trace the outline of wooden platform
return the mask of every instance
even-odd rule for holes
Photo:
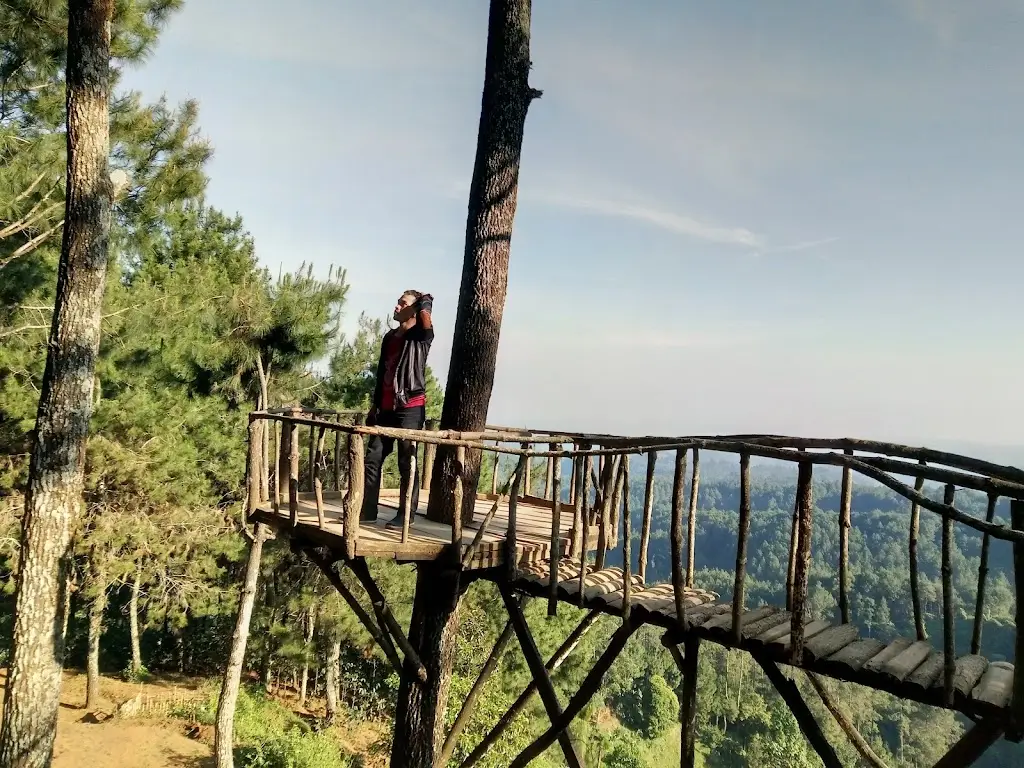
[[[946,707],[943,673],[944,654],[927,642],[901,638],[886,642],[862,636],[855,625],[838,625],[821,620],[808,623],[801,669],[888,692],[898,697],[938,707]],[[752,607],[741,616],[742,640],[738,646],[733,641],[731,604],[720,602],[715,594],[699,589],[687,589],[685,598],[686,614],[682,628],[678,622],[671,584],[644,586],[635,576],[631,602],[632,622],[653,624],[668,630],[670,642],[679,643],[690,633],[724,646],[766,656],[779,663],[788,664],[790,645],[790,613],[775,606]],[[952,709],[973,717],[1008,718],[1014,671],[1013,664],[967,654],[957,658]],[[582,607],[620,616],[623,608],[622,573],[619,568],[607,568],[586,574]],[[549,563],[540,562],[524,567],[513,587],[518,591],[538,597],[549,596]],[[580,606],[578,564],[559,563],[558,599]]]
[[[398,513],[398,490],[381,490],[378,518],[375,522],[361,522],[356,547],[356,556],[394,559],[403,562],[438,559],[451,544],[452,526],[427,520],[423,515],[427,507],[429,491],[420,491],[419,510],[407,541],[402,543],[402,530],[390,530],[385,527]],[[517,561],[520,567],[546,560],[551,557],[551,501],[527,497],[517,503]],[[314,543],[344,551],[345,536],[342,494],[327,491],[324,495],[325,529],[319,529],[316,505],[313,494],[299,494],[297,534]],[[485,533],[478,551],[467,567],[473,570],[494,567],[504,562],[504,541],[508,523],[508,502],[500,504]],[[284,503],[278,511],[265,504],[258,507],[250,516],[251,521],[264,523],[279,531],[293,531],[288,504]],[[464,526],[462,542],[464,549],[472,542],[482,521],[493,505],[495,496],[488,494],[478,494],[473,522]],[[563,552],[567,550],[572,524],[572,509],[563,505],[560,540]],[[592,527],[588,540],[596,548],[597,529]]]

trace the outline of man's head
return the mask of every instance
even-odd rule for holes
[[[419,291],[413,290],[408,290],[403,292],[396,303],[393,314],[393,319],[400,323],[404,323],[416,316],[416,304],[423,294]]]

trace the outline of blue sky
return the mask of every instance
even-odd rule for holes
[[[544,0],[534,6],[531,83],[545,92],[528,113],[506,307],[490,420],[495,423],[645,434],[755,432],[928,441],[1024,442],[1021,288],[1020,224],[1024,197],[1024,80],[1024,6],[1016,0],[869,0],[857,3]],[[151,61],[125,78],[149,98],[199,99],[203,131],[215,148],[209,197],[215,206],[242,214],[268,267],[344,266],[352,286],[345,325],[351,329],[361,311],[384,316],[400,291],[411,286],[434,293],[438,336],[430,362],[445,381],[462,259],[468,185],[474,154],[483,75],[487,4],[482,0],[383,1],[296,0],[286,5],[268,0],[192,0],[170,23]]]

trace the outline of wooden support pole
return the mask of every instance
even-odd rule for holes
[[[1011,719],[1015,738],[1024,728],[1024,630],[1024,574],[1024,544],[1014,542],[1013,549],[1014,583],[1017,597],[1015,603],[1015,622],[1016,628],[1014,652],[1014,676],[1011,701]],[[1010,500],[1011,526],[1015,531],[1024,531],[1024,500]]]
[[[560,734],[564,733],[574,719],[590,701],[600,688],[604,676],[621,652],[636,628],[628,621],[620,627],[611,637],[606,648],[582,682],[578,691],[570,700],[562,713],[542,735],[529,745],[512,761],[509,768],[523,768],[553,744]]]
[[[394,670],[400,675],[405,675],[403,665],[392,640],[387,631],[382,629],[366,611],[355,596],[348,588],[333,567],[329,559],[325,558],[312,548],[305,547],[302,552],[317,566],[346,602],[361,623],[384,653]]]
[[[676,644],[668,645],[682,677],[682,693],[680,701],[681,740],[681,749],[680,764],[681,768],[694,768],[695,762],[697,695],[698,661],[700,638],[694,635],[687,635],[684,639],[684,653],[680,653]]]
[[[433,469],[436,457],[436,453],[437,445],[433,443],[424,443],[424,453],[421,489],[429,491],[431,485]],[[426,422],[426,426],[428,430],[436,431],[440,423],[435,419],[431,419]]]
[[[521,607],[505,584],[499,588],[532,676],[537,684],[542,702],[550,720],[553,724],[562,716],[563,712],[555,690],[522,612]],[[563,729],[556,735],[569,768],[583,768],[583,762],[570,738],[567,730]]]
[[[552,524],[551,529],[548,616],[553,617],[557,615],[559,571],[561,552],[561,458],[552,457],[551,476]]]
[[[531,494],[532,474],[532,458],[528,458],[526,466],[524,479],[520,487],[521,492],[524,497]],[[520,443],[520,448],[525,451],[529,451],[531,447],[530,443],[526,442]]]
[[[747,549],[749,537],[751,511],[750,490],[750,454],[740,453],[740,502],[734,584],[732,607],[732,632],[733,642],[738,646],[742,639],[742,626],[740,618],[745,609],[745,580],[747,560]]]
[[[476,704],[482,692],[484,685],[497,666],[514,632],[513,620],[510,618],[499,636],[478,677],[471,689],[446,738],[440,756],[435,763],[440,766],[447,766],[463,731],[468,723],[475,709]]]
[[[828,741],[793,681],[787,678],[773,661],[759,654],[752,654],[794,715],[800,728],[824,764],[825,768],[843,768],[834,749]]]
[[[582,538],[584,525],[583,516],[583,495],[582,491],[583,479],[583,464],[581,456],[574,456],[572,467],[572,479],[570,490],[573,506],[573,523],[570,555],[574,557],[578,556],[579,550],[582,545]]]
[[[952,707],[954,698],[954,681],[956,664],[955,647],[955,620],[953,608],[952,561],[953,531],[953,519],[944,515],[942,525],[942,561],[941,570],[943,605],[944,676],[944,702],[947,707]],[[945,486],[944,503],[950,505],[954,504],[956,489],[952,484]]]
[[[813,514],[813,498],[812,475],[813,465],[809,462],[800,462],[798,471],[797,504],[799,525],[797,543],[793,586],[791,628],[791,660],[794,665],[798,665],[802,662],[810,567]]]
[[[317,429],[311,425],[309,428],[309,433],[307,459],[308,463],[308,488],[309,492],[313,492],[315,487],[314,482],[317,470],[315,461],[316,447]],[[323,430],[322,425],[319,429]]]
[[[875,753],[854,724],[840,708],[838,704],[826,690],[818,676],[813,673],[807,673],[810,683],[834,718],[863,759],[874,768],[888,768],[885,762]]]
[[[461,544],[463,536],[463,527],[462,512],[466,466],[466,450],[465,446],[459,446],[456,450],[455,480],[453,494],[452,536],[451,541],[455,551],[455,560],[458,564],[461,560]]]
[[[622,470],[623,465],[628,458],[628,454],[624,454],[616,457],[617,470],[612,493],[610,508],[609,531],[609,543],[610,549],[614,549],[618,547],[619,525],[621,514],[621,505],[623,493],[623,488],[624,476]]]
[[[247,488],[247,501],[246,508],[248,514],[252,514],[261,501],[260,481],[261,447],[262,435],[261,428],[264,422],[254,419],[249,422],[248,429],[248,445],[246,470]]]
[[[483,757],[530,701],[537,690],[537,682],[532,680],[512,705],[463,762],[459,768],[470,768]],[[601,615],[599,611],[595,610],[587,614],[550,658],[545,666],[545,670],[550,674],[556,670],[572,652]]]
[[[622,516],[623,558],[623,598],[622,615],[624,621],[629,621],[631,609],[632,575],[631,522],[629,472],[630,458],[628,454],[622,457],[620,468],[620,484],[623,505]]]
[[[344,501],[345,519],[343,528],[346,551],[346,555],[350,560],[356,557],[365,481],[364,465],[363,439],[361,434],[354,433],[349,436],[348,447],[348,487]]]
[[[677,449],[676,453],[671,512],[671,570],[676,616],[680,628],[684,630],[685,610],[685,578],[682,559],[683,553],[683,529],[682,514],[684,502],[686,465],[687,461],[687,449]]]
[[[800,491],[798,486],[794,501],[791,525],[791,533],[789,545],[789,555],[786,586],[786,611],[792,611],[793,585],[795,577],[799,529]]]
[[[852,491],[852,470],[848,467],[843,467],[842,474],[839,527],[840,537],[839,590],[839,605],[841,622],[848,625],[851,621],[849,597],[849,538],[851,526]],[[846,454],[852,456],[854,451],[847,449]]]
[[[333,464],[334,473],[334,491],[339,492],[342,490],[342,480],[341,459],[343,439],[343,434],[340,430],[336,430],[334,436],[335,438]]]
[[[600,493],[600,499],[596,500],[599,510],[599,526],[595,570],[601,570],[605,567],[608,548],[613,547],[612,513],[611,509],[614,499],[614,490],[618,477],[619,456],[610,456],[605,458],[602,465]]]
[[[321,426],[319,429],[315,452],[313,459],[313,467],[312,474],[318,520],[318,526],[321,531],[325,528],[324,501],[323,494],[323,485],[319,475],[319,465],[323,456],[323,450],[326,436],[325,427]]]
[[[410,643],[400,625],[393,615],[383,595],[373,579],[365,562],[361,557],[347,562],[350,568],[365,589],[370,600],[380,626],[386,629],[401,648],[405,657],[405,664],[422,682],[426,682],[427,678],[426,670],[417,653]]]
[[[908,547],[909,553],[910,585],[916,636],[919,641],[927,639],[921,607],[919,584],[918,545],[920,506],[917,502],[912,502]],[[920,493],[923,488],[924,476],[918,476],[915,483],[915,491]]]
[[[696,529],[696,519],[700,478],[700,454],[699,449],[693,448],[693,461],[690,496],[687,523],[687,551],[686,586],[690,588],[694,587],[695,555]]]
[[[552,456],[548,459],[546,472],[544,492],[544,498],[552,498],[552,490],[554,467],[556,463],[562,460],[556,456]],[[561,450],[561,446],[553,443],[548,446],[549,450],[553,452]]]
[[[491,494],[494,495],[497,493],[498,483],[498,478],[501,454],[496,452],[494,456],[491,484]],[[499,446],[499,443],[495,444]]]
[[[980,557],[977,594],[971,644],[971,655],[980,655],[984,606],[985,602],[990,542],[990,536],[987,532],[983,534]],[[990,493],[988,497],[986,516],[986,522],[993,523],[998,498],[998,494]]]
[[[529,477],[529,466],[530,460],[528,456],[522,456],[516,469],[513,474],[511,488],[509,492],[508,511],[508,520],[506,536],[504,543],[507,578],[511,581],[515,578],[518,564],[517,559],[517,515],[518,499],[522,479]]]
[[[289,478],[288,485],[290,518],[292,527],[296,527],[298,523],[299,463],[300,459],[299,430],[299,425],[293,422],[288,425],[289,437]]]
[[[657,455],[657,451],[650,451],[646,454],[648,458],[645,485],[645,489],[641,535],[638,567],[640,580],[646,584],[647,570],[647,561],[654,502],[654,483]]]
[[[276,513],[280,511],[282,500],[283,479],[286,475],[287,471],[284,458],[282,437],[283,431],[281,422],[274,422],[275,442],[275,457],[273,509]]]
[[[936,763],[933,768],[967,768],[975,763],[1004,733],[1005,725],[997,720],[980,722],[962,736],[960,740]]]
[[[582,507],[581,511],[583,520],[581,546],[579,554],[580,560],[578,604],[582,609],[585,599],[585,581],[587,573],[589,541],[588,535],[590,526],[588,516],[590,474],[593,468],[593,457],[588,453],[584,459],[583,476],[583,482],[581,490]]]

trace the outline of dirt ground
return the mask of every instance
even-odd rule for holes
[[[209,740],[200,740],[186,736],[187,724],[177,720],[123,720],[111,719],[97,723],[84,708],[85,694],[85,674],[65,673],[53,768],[211,768],[214,764]],[[105,700],[92,711],[101,715],[113,714],[115,706],[141,693],[155,697],[193,691],[197,688],[193,680],[163,680],[146,684],[131,684],[104,676],[101,689]],[[0,686],[6,683],[6,676],[0,672]]]

